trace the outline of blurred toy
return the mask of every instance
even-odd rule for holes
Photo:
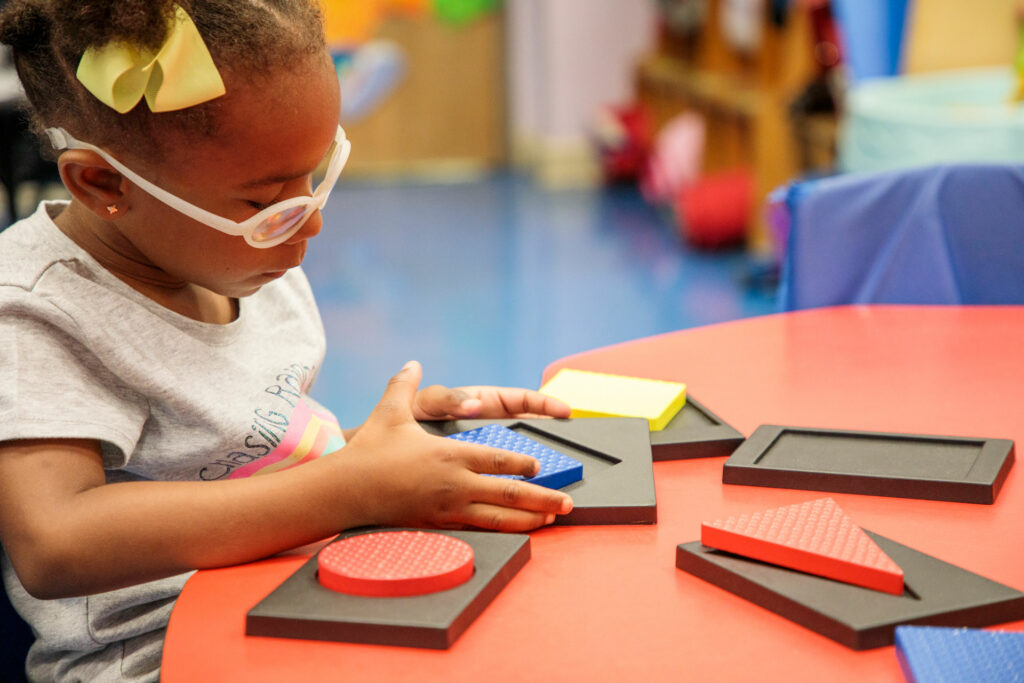
[[[384,18],[393,11],[408,13],[422,12],[426,6],[426,0],[419,0],[415,5],[407,0],[399,3],[394,0],[325,0],[324,7],[326,36],[339,80],[342,107],[341,119],[347,123],[362,118],[396,88],[405,72],[405,59],[400,48],[389,41],[373,40]]]
[[[763,41],[763,18],[766,13],[766,7],[765,0],[723,0],[720,5],[719,22],[721,32],[729,45],[740,54],[750,55],[758,51]]]
[[[348,122],[356,121],[366,116],[396,88],[406,73],[407,60],[401,48],[391,41],[381,40],[374,40],[351,52],[339,52],[334,55],[335,68],[338,74],[341,96],[341,120]]]
[[[665,30],[672,35],[679,38],[688,39],[695,37],[705,25],[708,14],[708,0],[659,0],[658,2],[662,23]]]
[[[374,39],[382,22],[389,16],[403,16],[416,18],[424,16],[430,5],[430,0],[323,0],[326,40],[333,51],[352,51]]]
[[[476,19],[485,13],[495,10],[499,4],[499,0],[434,0],[434,10],[439,18],[453,25],[458,26],[464,25]]]
[[[461,26],[498,7],[500,0],[324,0],[326,38],[330,47],[341,89],[341,121],[350,122],[363,118],[397,88],[406,72],[407,61],[401,48],[392,42],[375,38],[384,19],[395,16],[421,18],[430,10],[440,19],[450,24]]]
[[[706,127],[704,118],[696,112],[688,111],[674,117],[664,125],[655,138],[640,178],[640,188],[645,199],[653,204],[668,206],[674,210],[679,234],[691,245],[708,248],[730,246],[744,241],[751,210],[754,193],[753,173],[750,169],[740,168],[708,174],[702,174],[705,147]]]
[[[813,7],[814,12],[826,11],[835,17],[839,40],[834,44],[842,46],[845,78],[851,85],[868,79],[893,76],[904,72],[908,55],[907,51],[914,32],[909,17],[916,12],[909,0],[833,0]],[[956,54],[971,39],[970,32],[964,31],[962,23],[956,34],[963,34],[963,39],[956,42],[952,50],[953,41],[942,42],[940,50]],[[931,14],[937,5],[959,5],[959,3],[931,3],[926,13]],[[964,5],[963,9],[973,14],[975,7]],[[977,3],[978,8],[987,3]]]
[[[623,107],[608,106],[600,108],[596,114],[592,134],[605,181],[611,183],[634,180],[638,178],[647,163],[650,149],[651,124],[647,111],[640,105],[635,104]]]
[[[675,208],[679,223],[679,231],[686,241],[695,246],[709,248],[732,246],[743,242],[751,215],[754,198],[754,175],[750,168],[741,168],[709,174],[684,187],[678,195]]]
[[[698,114],[691,111],[677,115],[665,124],[657,135],[641,178],[640,188],[643,195],[651,204],[672,203],[686,185],[693,183],[699,177],[703,160],[706,131],[705,120]]]

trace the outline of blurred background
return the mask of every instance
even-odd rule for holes
[[[634,338],[776,311],[780,306],[778,283],[785,269],[794,185],[805,180],[942,163],[1024,161],[1020,91],[1020,27],[1015,0],[323,0],[329,38],[343,94],[342,122],[354,146],[351,160],[324,212],[324,232],[312,243],[304,266],[320,302],[329,352],[313,395],[351,426],[366,418],[391,375],[410,359],[423,361],[426,383],[537,386],[544,366],[565,355]],[[0,177],[3,181],[1,227],[33,210],[39,198],[63,196],[52,165],[40,159],[23,123],[16,75],[0,55]],[[679,358],[680,365],[716,362],[706,358]]]

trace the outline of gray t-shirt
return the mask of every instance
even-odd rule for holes
[[[117,279],[62,233],[52,221],[65,204],[49,201],[30,217],[0,233],[0,441],[29,438],[86,438],[100,441],[108,482],[157,480],[206,481],[266,474],[313,459],[345,445],[335,417],[307,396],[325,353],[324,333],[309,284],[298,268],[239,302],[239,318],[227,325],[204,324],[167,310]],[[40,601],[26,594],[5,554],[1,554],[3,579],[12,602],[38,635],[27,662],[32,679],[66,681],[157,680],[163,635],[173,603],[189,574],[92,596]]]

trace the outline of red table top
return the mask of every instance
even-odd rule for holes
[[[1011,471],[994,506],[727,485],[721,484],[722,458],[654,463],[659,522],[652,526],[556,527],[532,532],[532,559],[449,651],[442,651],[244,636],[245,613],[304,562],[307,556],[285,556],[241,566],[199,572],[187,583],[170,619],[163,661],[163,681],[302,680],[465,681],[500,680],[618,680],[903,681],[892,646],[858,653],[675,568],[675,545],[699,539],[701,522],[831,496],[861,526],[997,581],[1024,590],[1024,476],[1020,462]],[[546,368],[545,379],[562,366],[685,382],[689,392],[745,435],[766,424],[1005,438],[1024,444],[1024,307],[949,307],[873,306],[822,309],[755,318],[652,337],[570,356]],[[998,627],[1024,631],[1024,621]]]

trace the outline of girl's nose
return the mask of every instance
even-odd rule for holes
[[[323,222],[322,215],[320,210],[314,210],[296,233],[289,238],[285,243],[290,245],[299,243],[299,242],[310,239],[318,235],[322,228]]]

